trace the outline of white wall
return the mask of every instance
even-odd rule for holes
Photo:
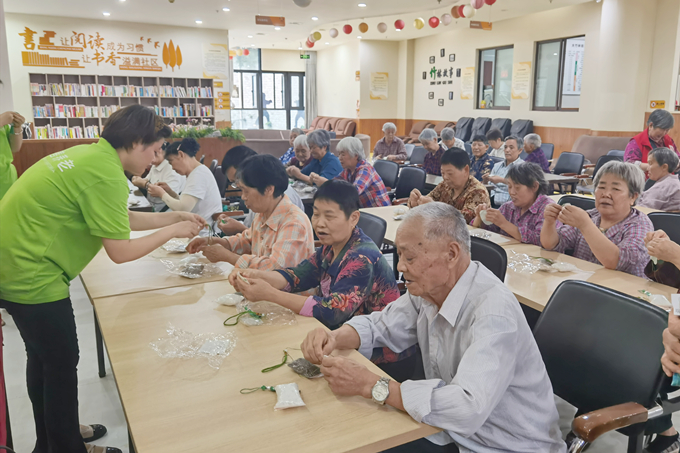
[[[9,60],[6,33],[6,27],[3,25],[2,29],[0,29],[0,81],[3,81],[0,85],[0,113],[10,110],[14,110],[13,105],[12,84],[9,67]],[[0,23],[5,24],[5,15],[2,1],[0,1]]]
[[[361,40],[359,47],[360,69],[361,73],[360,90],[361,108],[360,115],[362,119],[377,118],[394,118],[397,112],[398,98],[403,96],[399,89],[399,54],[400,46],[398,41]],[[374,72],[388,72],[388,98],[384,100],[371,100],[370,95],[370,75]]]
[[[399,42],[399,61],[398,84],[398,98],[396,119],[408,119],[413,118],[413,96],[405,96],[401,93],[414,93],[414,81],[413,77],[414,69],[415,41],[412,39]]]
[[[287,50],[261,49],[261,62],[263,71],[303,72],[305,72],[306,60],[300,59],[301,51]]]
[[[355,80],[355,71],[360,71],[360,60],[359,39],[357,42],[333,47],[326,49],[317,52],[317,81],[318,115],[335,117],[356,118],[356,104],[360,97],[360,82]],[[368,77],[363,72],[360,77]]]
[[[680,2],[676,0],[658,0],[658,4],[654,32],[654,51],[652,57],[653,62],[650,77],[648,98],[646,104],[646,109],[650,110],[649,101],[656,100],[665,100],[667,110],[673,111],[675,99],[680,99],[680,93],[676,93],[678,86],[678,73],[680,69]]]

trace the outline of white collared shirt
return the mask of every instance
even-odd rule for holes
[[[347,322],[357,331],[361,339],[360,353],[370,358],[374,347],[387,347],[398,353],[417,343],[421,348],[426,379],[401,383],[401,394],[404,408],[415,420],[445,430],[427,438],[435,444],[443,445],[455,442],[462,452],[488,453],[511,452],[538,453],[562,453],[567,450],[558,425],[559,418],[550,381],[537,345],[517,300],[507,287],[490,271],[474,260],[452,289],[440,310],[433,304],[408,293],[388,305],[383,311],[364,316],[356,316]]]
[[[163,159],[162,164],[152,166],[147,176],[148,181],[153,184],[160,182],[165,182],[175,193],[180,194],[185,185],[186,177],[175,172],[167,160]],[[154,208],[155,212],[159,212],[165,205],[161,198],[147,195],[147,198]]]

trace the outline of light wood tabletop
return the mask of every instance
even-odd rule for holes
[[[647,214],[654,212],[665,212],[658,210],[654,209],[636,205],[635,208],[644,213]],[[549,197],[556,203],[566,194],[558,194],[556,195],[550,195]],[[569,194],[569,196],[577,196],[577,197],[589,199],[594,201],[594,197],[592,196],[580,194]]]
[[[297,324],[248,327],[243,325],[224,327],[223,320],[237,312],[236,308],[217,305],[215,299],[221,295],[233,292],[233,288],[225,281],[95,299],[94,303],[131,434],[138,453],[207,452],[264,452],[279,451],[302,452],[376,452],[435,433],[438,429],[418,423],[407,414],[387,406],[381,407],[362,397],[336,397],[323,378],[310,380],[299,376],[286,366],[264,374],[260,370],[281,362],[284,348],[299,348],[308,331],[322,326],[316,319],[297,316]],[[204,358],[180,359],[163,359],[150,347],[150,343],[165,336],[168,323],[191,333],[220,333],[233,332],[236,336],[236,348],[224,360],[219,370],[212,369]],[[268,390],[242,396],[239,389],[288,383],[298,383],[306,407],[275,411],[276,395]],[[380,375],[386,375],[355,350],[332,353],[353,358]],[[300,350],[288,349],[294,358],[302,358]]]

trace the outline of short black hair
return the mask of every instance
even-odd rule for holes
[[[486,134],[487,141],[488,140],[503,140],[503,135],[500,129],[490,129]]]
[[[447,150],[442,154],[441,161],[441,166],[446,164],[451,165],[462,171],[465,167],[470,165],[470,158],[468,154],[465,150],[458,148],[452,148]]]
[[[181,151],[191,157],[195,157],[200,148],[199,143],[193,138],[184,138],[180,141],[176,141],[170,144],[165,150],[165,155],[166,159],[169,155],[177,155]]]
[[[482,134],[477,134],[479,135],[475,135],[471,141],[473,142],[480,141],[478,142],[482,142],[486,145],[488,145],[488,137]]]
[[[131,149],[135,143],[141,143],[144,145],[149,145],[162,139],[170,137],[172,133],[171,129],[164,123],[163,119],[159,116],[151,109],[141,105],[132,105],[119,110],[112,114],[106,121],[100,137],[104,139],[115,149]]]
[[[538,188],[537,195],[544,194],[548,194],[549,190],[549,184],[542,169],[538,164],[531,162],[524,162],[518,165],[511,165],[507,173],[506,178],[511,180],[513,183],[526,186],[532,188],[538,182]]]
[[[314,197],[314,203],[318,200],[330,201],[336,203],[348,219],[353,212],[360,210],[360,204],[358,192],[354,185],[346,181],[333,179],[326,182],[319,187]]]
[[[289,181],[285,168],[279,159],[271,155],[265,154],[259,154],[246,159],[240,164],[237,175],[237,179],[246,186],[257,189],[260,194],[264,194],[269,185],[274,187],[273,198],[281,197],[288,187]]]
[[[243,162],[247,159],[258,154],[254,150],[244,145],[240,145],[232,148],[228,150],[223,159],[221,165],[222,170],[226,173],[229,168],[234,168],[238,170]]]

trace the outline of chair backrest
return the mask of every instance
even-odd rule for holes
[[[356,127],[356,123],[350,119],[342,118],[337,122],[334,130],[338,135],[349,136],[354,136]]]
[[[405,144],[405,148],[407,156],[409,159],[415,146],[414,144]]]
[[[413,125],[409,134],[409,136],[416,136],[416,139],[424,129],[431,125],[432,124],[428,121],[424,120],[423,121],[419,121],[413,124]]]
[[[671,240],[679,244],[680,244],[680,213],[662,212],[653,212],[647,215],[654,226],[654,230],[662,230],[666,232]]]
[[[420,146],[416,146],[413,150],[410,157],[409,162],[411,164],[423,164],[426,156],[427,152],[424,147]]]
[[[562,206],[568,203],[572,205],[576,206],[584,210],[589,210],[595,208],[595,200],[592,198],[588,198],[572,195],[564,195],[558,200],[558,204]]]
[[[553,158],[554,150],[554,144],[548,143],[542,143],[541,147],[540,148],[542,149],[547,160],[551,160]]]
[[[608,156],[612,156],[619,157],[622,161],[626,152],[622,150],[611,150],[607,153]]]
[[[395,162],[384,160],[378,160],[373,163],[374,168],[382,180],[386,187],[395,188],[398,179],[399,171],[399,165]]]
[[[318,122],[315,129],[327,129],[328,122],[329,122],[331,118],[325,117],[321,117]]]
[[[585,159],[583,155],[579,153],[567,152],[561,153],[553,170],[553,174],[575,173],[577,175],[581,173]]]
[[[465,149],[466,151],[472,160],[473,157],[471,145],[469,142],[465,142],[467,143],[464,143]]]
[[[466,142],[471,139],[472,127],[475,119],[468,117],[464,117],[460,118],[456,124],[455,133],[455,137],[458,138],[464,142]]]
[[[583,135],[578,137],[572,146],[571,151],[583,154],[590,163],[596,163],[599,157],[605,155],[611,150],[625,149],[631,137],[619,137],[597,136]]]
[[[200,159],[200,163],[203,164],[205,159],[205,155],[206,154],[202,155]]]
[[[663,373],[659,361],[665,349],[661,340],[663,331],[667,326],[668,318],[663,310],[643,300],[584,281],[568,280],[558,286],[543,311],[534,329],[534,336],[544,361],[555,394],[585,412],[628,402],[636,402],[649,408],[657,396],[663,380]]]
[[[510,135],[514,135],[523,138],[528,134],[533,132],[533,120],[515,120],[512,124],[510,131]]]
[[[510,135],[511,128],[512,122],[509,118],[497,118],[492,120],[490,129],[499,129],[502,133],[503,138],[504,138]]]
[[[494,156],[490,156],[491,158],[494,162],[494,164],[500,162],[504,161],[505,159],[500,157]]]
[[[480,117],[475,119],[473,123],[469,140],[473,138],[478,135],[485,135],[491,127],[491,119],[486,117]]]
[[[376,245],[379,249],[381,246],[386,232],[387,224],[385,219],[369,213],[361,212],[360,218],[357,225]]]
[[[313,119],[311,124],[310,125],[310,130],[311,130],[315,129],[318,125],[318,123],[322,117],[318,116]]]
[[[502,281],[504,280],[507,269],[507,255],[505,250],[500,246],[490,241],[473,236],[471,239],[471,259],[479,262],[489,269],[492,272]]]
[[[326,130],[331,131],[336,131],[337,133],[336,126],[341,119],[342,118],[334,117],[332,118],[330,118],[326,125]]]
[[[620,161],[621,159],[617,156],[612,156],[607,155],[603,156],[600,156],[597,161],[596,165],[593,171],[593,176],[592,174],[593,178],[605,163],[612,161]]]
[[[218,165],[213,173],[219,189],[220,197],[224,197],[225,195],[227,180],[227,178],[220,165]]]
[[[438,136],[440,135],[442,130],[447,127],[453,127],[455,123],[454,123],[450,121],[440,121],[435,124],[434,129]]]
[[[209,167],[209,168],[212,173],[214,173],[218,165],[218,161],[215,159],[213,159]]]
[[[520,154],[520,156],[519,156],[522,160],[526,160],[527,156],[528,158],[528,153],[527,153],[523,150]]]
[[[424,169],[416,167],[403,167],[400,172],[395,191],[395,198],[397,199],[409,197],[410,194],[413,189],[417,189],[422,192],[424,189],[427,175]]]

